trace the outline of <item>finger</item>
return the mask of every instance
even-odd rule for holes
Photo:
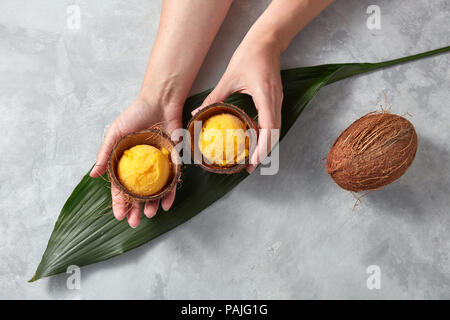
[[[259,134],[257,146],[252,154],[250,158],[250,163],[247,167],[247,172],[251,174],[256,168],[268,155],[278,140],[279,134],[275,135],[276,140],[272,141],[272,135],[276,133],[271,130],[279,130],[281,126],[281,114],[282,94],[278,94],[277,91],[269,91],[270,95],[265,94],[260,91],[256,94],[252,95],[255,104],[258,110],[258,118]]]
[[[260,134],[258,138],[258,144],[255,150],[250,159],[250,163],[245,170],[250,174],[256,169],[259,164],[265,160],[274,147],[278,141],[279,137],[279,130],[277,134],[273,130],[275,129],[268,129],[262,128],[260,130]]]
[[[108,158],[115,144],[120,137],[120,133],[113,124],[108,130],[106,134],[103,142],[98,152],[95,167],[91,170],[90,175],[93,178],[99,177],[106,172]]]
[[[144,212],[145,216],[149,218],[151,218],[155,216],[158,210],[160,200],[156,200],[154,201],[148,201],[145,203]]]
[[[163,210],[168,211],[171,207],[174,201],[176,193],[176,188],[174,188],[170,193],[165,196],[162,200],[161,207],[162,205]]]
[[[255,149],[250,159],[250,163],[247,167],[246,169],[249,174],[251,174],[256,168],[265,158],[268,154],[270,150],[270,130],[263,128],[261,128],[259,134],[257,147]]]
[[[127,214],[128,206],[126,199],[123,194],[114,184],[111,184],[112,204],[113,212],[116,219],[120,221],[124,219]]]
[[[191,112],[192,115],[194,115],[202,109],[207,106],[216,102],[221,102],[227,99],[230,94],[234,92],[234,91],[224,78],[222,78],[214,89],[204,100],[201,106]]]
[[[141,203],[137,202],[138,201],[133,201],[131,204],[130,211],[128,215],[128,223],[132,228],[136,228],[139,224],[140,223],[141,209]]]
[[[177,119],[176,121],[173,121],[169,123],[166,127],[167,132],[170,134],[171,139],[175,144],[176,145],[181,142],[182,139],[185,132],[183,128],[181,119]]]

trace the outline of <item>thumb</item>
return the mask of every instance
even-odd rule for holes
[[[222,102],[227,99],[230,94],[233,93],[233,90],[226,80],[225,82],[224,78],[223,77],[217,85],[204,100],[201,106],[191,112],[192,115],[194,115],[202,109],[207,106],[214,103],[218,102]]]
[[[90,175],[93,178],[99,177],[106,172],[108,158],[114,146],[117,141],[121,136],[119,131],[114,124],[108,129],[103,142],[98,152],[95,167],[91,170]]]
[[[251,174],[256,168],[268,155],[275,146],[279,139],[279,135],[281,126],[281,108],[282,98],[276,98],[272,96],[258,95],[252,95],[253,99],[258,110],[258,115],[259,135],[256,148],[250,158],[250,163],[247,168],[247,172]]]

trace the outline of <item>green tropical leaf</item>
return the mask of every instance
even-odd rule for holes
[[[194,165],[188,165],[183,172],[183,180],[174,204],[168,213],[158,214],[152,219],[142,219],[138,228],[134,229],[130,228],[126,221],[116,221],[112,214],[109,184],[106,179],[93,179],[86,175],[76,187],[63,207],[56,223],[41,261],[31,281],[66,271],[69,265],[83,266],[108,259],[135,248],[151,240],[185,222],[222,197],[249,175],[245,172],[232,175],[220,175],[207,172]],[[436,54],[450,51],[450,46],[439,49],[398,59],[379,63],[363,63],[333,64],[285,70],[281,72],[283,82],[284,98],[282,112],[282,127],[281,138],[286,134],[304,109],[322,87],[329,84],[349,77]],[[226,101],[244,109],[250,116],[255,117],[256,113],[251,97],[243,94],[234,94]],[[183,119],[186,124],[190,117],[190,112],[200,104],[210,91],[206,91],[187,99],[184,109]]]

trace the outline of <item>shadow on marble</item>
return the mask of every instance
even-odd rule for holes
[[[366,200],[370,205],[374,207],[378,206],[393,215],[400,214],[406,214],[415,220],[420,220],[425,219],[425,215],[433,214],[433,211],[426,209],[435,207],[435,202],[448,205],[448,191],[444,181],[439,179],[439,172],[445,172],[448,168],[447,161],[442,161],[442,159],[450,160],[450,155],[441,153],[445,152],[426,137],[422,137],[418,132],[419,142],[418,149],[415,160],[403,177],[382,189],[371,193],[363,198],[363,204]]]

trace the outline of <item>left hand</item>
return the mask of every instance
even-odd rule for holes
[[[89,175],[95,179],[106,172],[108,158],[114,146],[119,139],[125,135],[148,128],[156,124],[160,124],[169,134],[174,130],[182,127],[181,115],[183,103],[171,103],[167,101],[163,102],[157,98],[158,94],[150,94],[147,99],[145,93],[141,93],[139,98],[130,105],[110,126],[105,136],[103,143],[98,152],[96,164]],[[112,182],[111,187],[113,213],[117,220],[123,220],[126,216],[130,227],[135,228],[139,225],[141,217],[141,206],[140,202],[134,200],[128,201],[124,194]],[[144,215],[151,219],[156,214],[159,207],[159,200],[145,202]],[[174,200],[176,188],[162,199],[161,204],[162,208],[166,211],[170,208]]]
[[[260,134],[256,148],[250,159],[250,163],[247,167],[247,172],[252,173],[259,163],[263,160],[259,155],[266,156],[272,148],[270,135],[271,129],[280,129],[281,125],[281,111],[283,96],[280,68],[280,51],[276,41],[257,39],[259,40],[244,39],[233,55],[225,72],[214,90],[209,94],[200,107],[193,111],[194,114],[204,107],[213,103],[225,101],[228,96],[235,92],[245,93],[251,96],[258,112],[258,125],[260,129]]]

